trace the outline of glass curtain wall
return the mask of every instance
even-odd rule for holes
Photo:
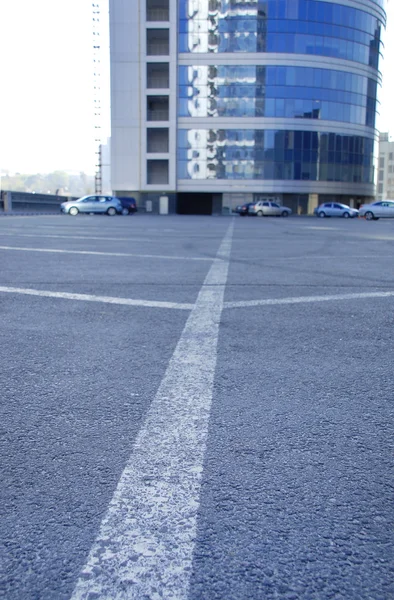
[[[373,184],[373,166],[375,117],[378,110],[378,63],[382,50],[381,33],[385,23],[366,7],[364,11],[341,3],[316,0],[185,0],[179,3],[179,52],[194,55],[204,53],[210,55],[205,65],[196,62],[178,67],[178,117],[211,119],[212,125],[206,128],[196,125],[178,131],[178,179],[207,179],[302,180]],[[241,64],[248,53],[286,53],[286,64],[265,65]],[[274,117],[280,119],[282,129],[242,127],[242,117]],[[331,66],[292,65],[291,54],[303,55],[307,64],[310,55],[332,58]],[[345,124],[364,127],[364,135],[346,135],[340,132]],[[317,126],[317,120],[338,123],[337,134]],[[226,129],[214,124],[215,118],[234,117],[234,124]],[[286,125],[286,119],[303,119],[302,132]],[[228,63],[215,62],[215,54],[229,55]],[[383,3],[369,0],[370,8],[383,7]],[[360,74],[359,64],[371,68],[364,74]]]

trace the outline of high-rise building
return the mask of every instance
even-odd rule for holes
[[[394,199],[394,141],[390,141],[388,133],[381,133],[379,139],[379,155],[378,170],[377,193],[377,199],[379,200]]]
[[[112,183],[114,194],[135,196],[141,207],[147,204],[158,210],[160,196],[168,196],[170,212],[209,214],[229,211],[241,202],[272,197],[300,213],[310,213],[318,203],[333,200],[356,205],[375,197],[375,160],[378,150],[378,136],[375,126],[378,87],[381,83],[379,64],[382,31],[385,26],[384,0],[167,0],[110,0]]]

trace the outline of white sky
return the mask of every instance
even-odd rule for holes
[[[0,0],[0,21],[1,25],[0,46],[1,65],[0,72],[1,89],[0,100],[0,171],[6,169],[25,173],[48,172],[55,170],[72,170],[94,173],[93,111],[92,0]],[[379,130],[394,133],[394,79],[391,67],[394,56],[394,0],[388,0],[388,27],[384,37],[385,47],[385,59],[382,65],[383,77],[381,116],[378,122]],[[104,117],[103,138],[108,132],[108,104],[104,100],[103,109]],[[107,0],[101,0],[102,16],[106,19]],[[105,63],[103,69],[104,81],[108,81]],[[103,46],[107,40],[102,38]]]

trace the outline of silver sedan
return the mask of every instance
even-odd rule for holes
[[[360,216],[364,216],[368,220],[377,220],[380,218],[394,218],[394,201],[390,200],[384,201],[378,201],[374,203],[370,204],[366,204],[361,206],[359,212]]]
[[[315,215],[321,218],[328,217],[332,217],[353,218],[359,216],[359,211],[350,207],[350,206],[340,203],[324,203],[317,207],[314,211]]]
[[[74,201],[68,201],[61,204],[60,208],[62,213],[69,214],[75,217],[79,213],[105,213],[111,216],[122,213],[122,205],[119,199],[111,196],[92,195],[82,197]]]
[[[290,215],[293,211],[288,207],[279,205],[278,203],[270,201],[260,201],[249,205],[248,210],[248,214],[255,215],[260,217],[265,216],[279,216],[286,217]]]

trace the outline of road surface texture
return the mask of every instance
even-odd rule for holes
[[[0,537],[2,542],[0,595],[9,600],[327,600],[387,600],[394,597],[393,420],[394,222],[303,218],[159,217],[144,215],[124,217],[10,216],[0,221],[0,332],[1,448]]]

